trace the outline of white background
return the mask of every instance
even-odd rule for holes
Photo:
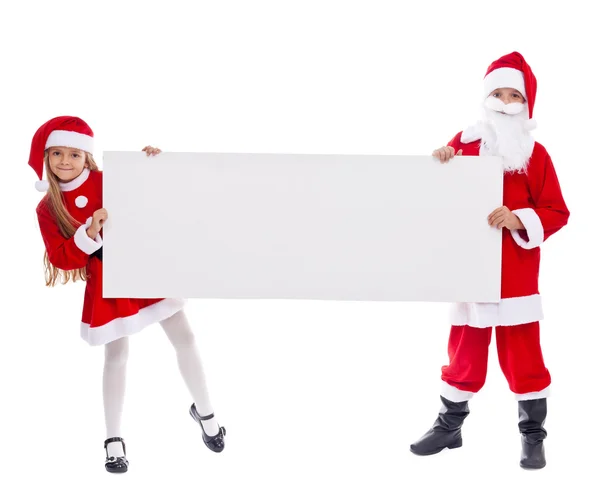
[[[103,205],[112,211],[103,229],[102,293],[106,297],[163,298],[348,300],[387,301],[499,302],[501,289],[501,230],[488,226],[486,216],[502,204],[503,174],[500,157],[457,156],[450,165],[443,165],[432,156],[373,156],[175,153],[167,152],[149,159],[144,152],[108,152],[104,152]],[[439,226],[439,214],[463,221],[461,228]],[[164,177],[166,170],[174,172],[174,177]]]
[[[588,1],[499,3],[486,2],[280,1],[230,2],[12,2],[0,12],[2,170],[2,343],[0,353],[0,501],[137,501],[153,497],[209,501],[487,501],[567,499],[580,502],[597,501],[598,341],[597,189],[600,178],[596,153],[598,105],[597,26]],[[34,210],[41,196],[34,190],[35,174],[27,165],[31,137],[39,125],[55,115],[72,114],[86,119],[97,133],[97,150],[139,150],[149,143],[171,151],[373,154],[428,154],[476,118],[484,73],[491,60],[516,49],[523,53],[539,79],[536,138],[550,150],[572,215],[569,225],[544,244],[540,282],[547,316],[542,325],[543,351],[555,384],[549,407],[546,469],[533,473],[520,470],[516,405],[498,368],[493,345],[487,385],[473,401],[464,431],[464,448],[427,458],[416,458],[407,449],[432,423],[439,408],[439,371],[446,361],[447,305],[439,304],[272,301],[190,301],[187,311],[199,340],[217,416],[228,429],[226,450],[218,456],[203,447],[199,429],[186,414],[191,401],[178,374],[173,352],[158,326],[132,337],[124,428],[132,469],[123,477],[103,472],[104,437],[101,395],[102,348],[89,348],[78,338],[83,284],[48,289],[43,285],[42,248]],[[440,225],[461,226],[440,214]]]

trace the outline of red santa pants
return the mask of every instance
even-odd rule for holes
[[[511,391],[516,394],[522,394],[538,392],[548,387],[551,381],[549,371],[545,366],[541,350],[539,322],[513,326],[495,326],[497,349],[500,367],[508,382]],[[479,391],[484,385],[487,373],[488,349],[491,341],[492,327],[478,328],[467,326],[452,326],[448,344],[449,364],[442,367],[442,380],[457,389],[473,393]]]

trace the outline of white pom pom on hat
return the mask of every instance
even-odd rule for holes
[[[40,180],[35,182],[35,188],[40,192],[44,192],[48,191],[49,187],[49,182],[46,180]]]

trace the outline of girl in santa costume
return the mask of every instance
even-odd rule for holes
[[[47,192],[37,207],[37,215],[45,249],[46,284],[53,287],[60,275],[63,283],[79,280],[87,281],[85,291],[81,324],[81,337],[92,346],[105,345],[105,359],[103,377],[103,394],[107,439],[103,442],[106,453],[105,467],[108,472],[119,473],[128,471],[129,462],[126,457],[125,443],[121,435],[121,416],[125,391],[126,364],[129,350],[128,336],[140,331],[152,323],[159,322],[174,348],[181,374],[193,398],[190,414],[201,427],[203,441],[210,450],[220,453],[224,448],[225,428],[219,426],[213,414],[202,365],[193,334],[183,310],[184,299],[126,299],[102,298],[102,227],[109,215],[102,205],[102,175],[93,158],[93,132],[85,122],[78,117],[62,116],[51,119],[38,129],[32,140],[29,163],[39,177],[37,189]],[[160,153],[159,149],[147,147],[143,150],[150,156]],[[47,181],[42,180],[44,165]]]
[[[441,411],[431,429],[410,448],[413,453],[421,455],[435,454],[446,448],[452,449],[462,446],[461,427],[469,412],[468,401],[483,387],[486,377],[489,345],[494,326],[500,367],[518,401],[518,426],[521,434],[522,448],[520,465],[524,468],[543,468],[546,463],[543,441],[547,434],[544,425],[551,377],[542,357],[539,322],[543,317],[538,282],[541,244],[568,223],[569,215],[552,161],[546,149],[532,138],[530,131],[536,126],[532,118],[537,86],[536,78],[521,54],[514,52],[502,57],[490,65],[483,80],[484,94],[484,119],[457,135],[446,145],[432,154],[442,162],[447,162],[455,155],[489,155],[502,157],[504,168],[503,206],[493,211],[488,217],[488,224],[502,230],[501,302],[497,303],[460,303],[453,306],[448,346],[449,364],[442,367]]]

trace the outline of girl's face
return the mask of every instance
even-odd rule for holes
[[[523,104],[525,101],[525,99],[521,93],[515,89],[509,88],[499,88],[490,93],[490,97],[498,98],[505,104],[515,103],[519,103]]]
[[[78,149],[63,147],[52,147],[48,150],[49,158],[49,166],[51,171],[59,178],[61,182],[68,182],[74,179],[82,173],[83,169],[88,167],[86,160],[86,156],[84,151]]]

